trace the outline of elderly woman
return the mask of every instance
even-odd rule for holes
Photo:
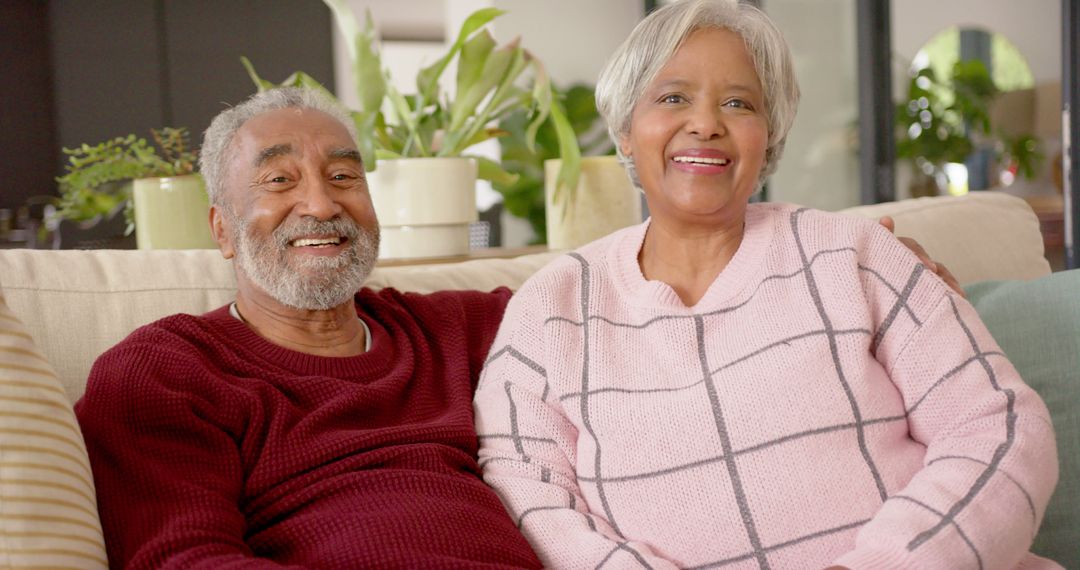
[[[547,566],[560,568],[628,567],[775,568],[1024,568],[1056,565],[1027,553],[1058,475],[1053,435],[1046,407],[1005,358],[972,309],[886,230],[871,221],[777,204],[748,204],[764,178],[776,168],[799,98],[790,53],[780,33],[761,11],[733,0],[685,0],[656,11],[642,22],[612,58],[600,78],[597,99],[632,178],[645,193],[652,217],[561,258],[531,279],[511,300],[474,402],[485,475]]]

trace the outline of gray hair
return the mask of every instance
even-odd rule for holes
[[[330,96],[314,89],[298,87],[280,87],[256,93],[240,104],[218,114],[204,133],[199,162],[201,173],[205,181],[211,204],[220,205],[224,192],[224,180],[227,163],[230,159],[230,147],[236,132],[249,120],[263,113],[287,108],[310,109],[322,112],[339,121],[346,129],[353,140],[357,139],[356,127],[348,110]]]
[[[800,94],[790,50],[781,33],[768,16],[754,6],[734,0],[681,0],[660,8],[641,21],[608,61],[599,78],[596,93],[597,108],[606,121],[620,159],[634,184],[640,188],[641,184],[631,159],[623,155],[619,140],[630,132],[633,109],[641,96],[692,31],[703,28],[720,28],[729,30],[742,37],[763,89],[769,138],[759,183],[776,170],[785,145],[787,135],[794,121]]]

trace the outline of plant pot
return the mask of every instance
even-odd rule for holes
[[[135,229],[137,248],[142,249],[213,249],[218,247],[211,234],[208,221],[209,203],[202,176],[196,174],[184,176],[136,179],[133,184],[133,202],[135,213]]]
[[[478,220],[475,191],[478,169],[477,161],[470,158],[408,158],[402,159],[379,160],[376,170],[367,174],[369,190],[381,228],[380,258],[419,258],[463,255],[469,252],[469,225]]]
[[[912,169],[912,177],[909,188],[911,197],[915,198],[924,197],[930,197],[947,194],[947,179],[941,167],[935,167],[932,174],[928,174],[918,167]]]
[[[631,183],[625,170],[615,156],[583,157],[578,187],[572,192],[572,201],[564,188],[558,204],[554,200],[554,191],[561,160],[551,159],[545,161],[545,186],[546,220],[548,246],[552,249],[574,249],[622,228],[642,222],[641,193]]]

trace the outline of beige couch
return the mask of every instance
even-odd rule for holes
[[[104,562],[88,465],[69,404],[80,397],[95,357],[141,325],[176,312],[200,314],[232,301],[235,284],[232,266],[215,251],[62,251],[0,250],[0,476],[0,567],[6,562],[72,567],[101,567]],[[993,279],[1028,280],[1050,274],[1036,217],[1023,200],[999,193],[980,193],[961,198],[920,199],[851,209],[850,213],[873,217],[889,214],[895,218],[898,233],[916,238],[964,284]],[[504,284],[514,289],[558,253],[546,253],[510,259],[480,260],[454,264],[377,268],[367,286],[426,292],[441,289],[491,289]],[[23,466],[17,472],[3,466],[7,460]],[[4,390],[37,390],[32,396]],[[4,299],[15,317],[3,313]],[[50,362],[57,373],[53,378],[47,369]],[[36,478],[48,479],[48,484],[35,483]],[[5,479],[23,483],[6,485]]]
[[[88,372],[95,357],[140,325],[177,312],[200,314],[232,301],[235,283],[231,264],[213,250],[157,251],[62,251],[0,250],[0,292],[16,315],[22,319],[50,362],[54,365],[72,402],[81,396]],[[899,234],[916,238],[940,261],[946,264],[962,284],[991,279],[1031,279],[1051,273],[1044,256],[1038,221],[1024,201],[1001,193],[980,193],[961,198],[944,197],[906,201],[853,208],[848,212],[871,217],[893,215]],[[502,260],[482,260],[453,264],[379,268],[372,274],[367,286],[426,292],[441,289],[490,289],[504,284],[515,290],[528,276],[558,254],[547,253]]]

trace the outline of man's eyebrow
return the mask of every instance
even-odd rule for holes
[[[284,143],[265,148],[260,151],[254,163],[255,167],[259,167],[274,158],[291,154],[293,151],[291,144]]]
[[[363,161],[361,155],[358,150],[349,148],[340,148],[329,151],[329,158],[334,159],[341,159],[350,160],[362,165]]]

